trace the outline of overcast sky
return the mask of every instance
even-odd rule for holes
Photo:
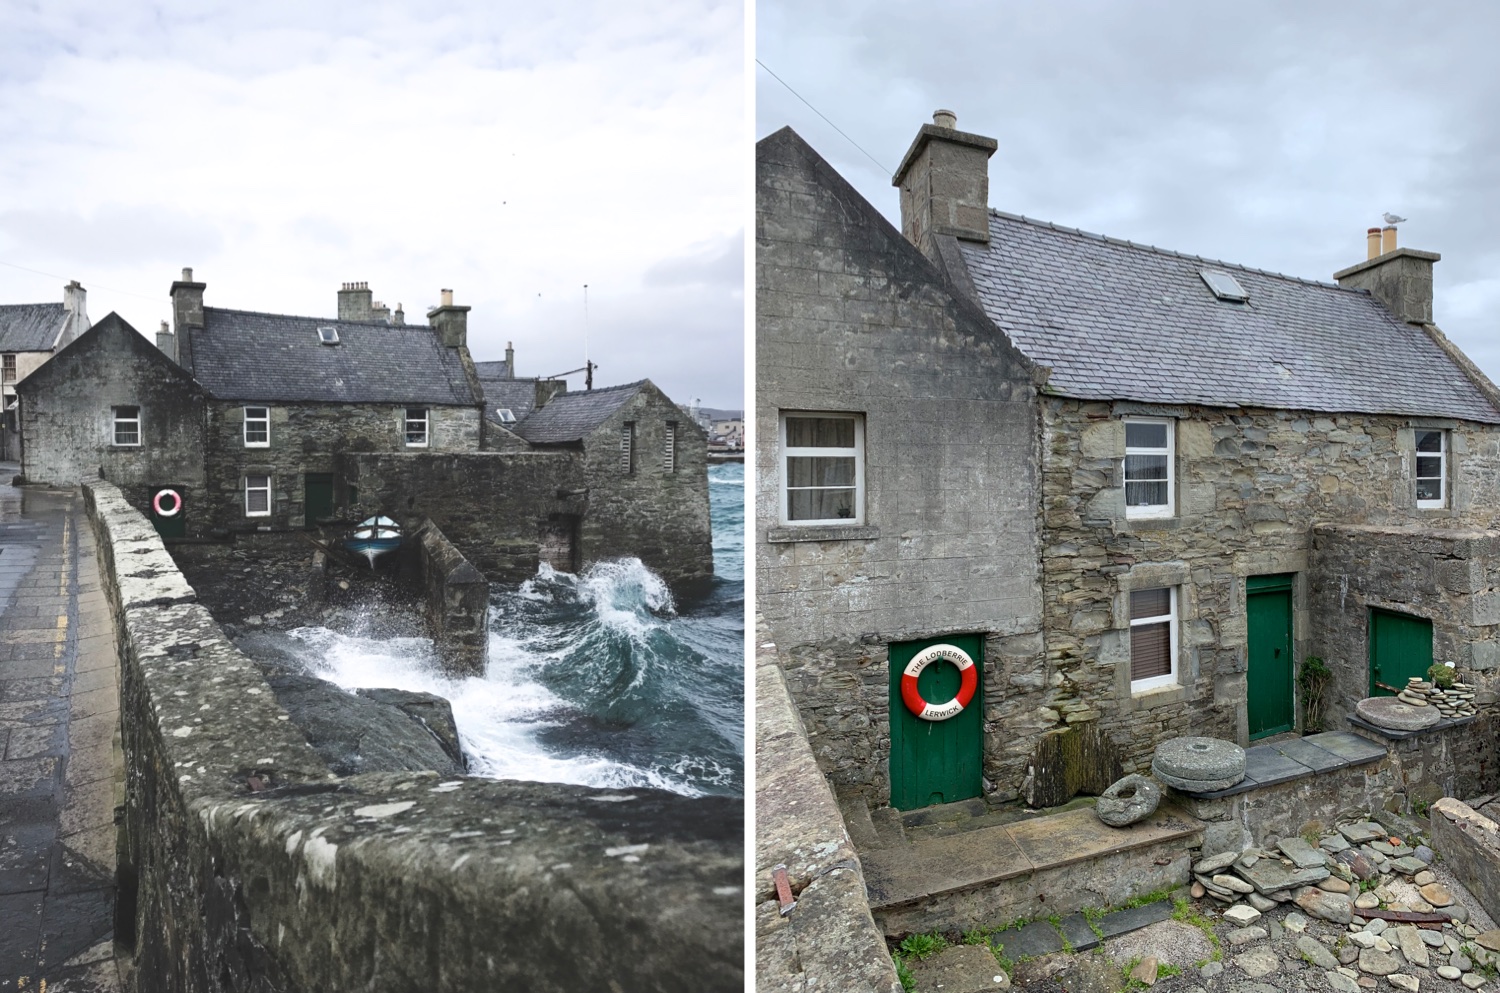
[[[67,278],[83,282],[94,322],[113,310],[148,335],[170,314],[168,288],[186,265],[205,283],[208,306],[333,317],[340,283],[366,280],[378,301],[404,304],[408,323],[421,323],[445,286],[470,307],[469,344],[476,359],[498,359],[513,339],[519,375],[553,374],[584,365],[584,284],[588,284],[588,331],[598,386],[649,377],[678,401],[739,408],[743,396],[744,56],[743,7],[735,0],[532,3],[301,2],[108,4],[99,2],[0,0],[0,303],[59,301]]]
[[[1268,3],[1232,5],[1180,2],[999,2],[929,5],[870,0],[799,3],[762,0],[757,5],[757,56],[881,164],[877,166],[760,68],[756,68],[757,138],[789,124],[899,227],[899,206],[889,178],[919,128],[940,107],[956,111],[960,129],[995,137],[1000,147],[990,163],[990,206],[1087,230],[1301,277],[1322,279],[1365,258],[1365,231],[1387,210],[1403,216],[1400,244],[1442,253],[1435,269],[1435,321],[1495,380],[1500,380],[1500,108],[1500,75],[1493,47],[1500,36],[1500,6],[1474,3]]]

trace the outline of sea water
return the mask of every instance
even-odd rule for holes
[[[427,638],[365,638],[316,626],[288,632],[308,670],[345,688],[390,687],[434,693],[449,699],[472,774],[497,778],[572,783],[611,788],[656,787],[688,795],[743,795],[744,653],[744,466],[735,464],[710,467],[709,479],[715,575],[706,595],[677,604],[663,581],[636,558],[600,562],[575,576],[544,567],[524,584],[492,586],[488,669],[483,676],[455,679],[442,676]]]

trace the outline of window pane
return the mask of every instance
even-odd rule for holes
[[[139,443],[138,425],[134,422],[128,423],[117,423],[115,429],[115,443],[122,445],[133,445]]]
[[[1131,629],[1131,680],[1137,680],[1166,675],[1171,672],[1170,642],[1170,625],[1166,623],[1136,626]]]
[[[1126,422],[1126,443],[1128,448],[1150,448],[1165,449],[1167,445],[1167,425],[1160,423],[1138,423]]]
[[[269,439],[265,422],[251,421],[246,423],[245,432],[245,440],[249,443],[256,443],[265,442]]]
[[[1128,506],[1137,507],[1166,506],[1167,502],[1167,486],[1166,482],[1152,483],[1144,483],[1126,482],[1126,500]]]
[[[1130,615],[1132,620],[1169,615],[1171,608],[1170,588],[1159,588],[1146,590],[1132,591],[1130,595]]]
[[[855,516],[855,489],[788,490],[788,516],[791,521],[808,520],[852,520]]]
[[[855,482],[855,458],[814,457],[789,457],[788,461],[788,487],[831,486],[853,486]]]
[[[1418,479],[1417,484],[1417,500],[1442,500],[1442,487],[1440,479]]]
[[[1442,445],[1443,431],[1420,431],[1416,431],[1416,447],[1418,452],[1426,452],[1439,453],[1443,451]]]
[[[1416,461],[1416,474],[1418,478],[1435,478],[1441,476],[1442,458],[1437,456],[1417,456]]]
[[[1168,461],[1166,455],[1127,455],[1125,459],[1125,477],[1127,481],[1144,481],[1167,480]]]
[[[787,447],[832,447],[853,448],[855,443],[855,424],[851,418],[830,418],[788,417],[786,423]]]

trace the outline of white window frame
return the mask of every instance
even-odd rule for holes
[[[404,408],[403,417],[403,436],[405,443],[405,447],[417,447],[422,448],[429,447],[431,435],[431,408]],[[420,423],[422,432],[420,441],[412,441],[412,425]],[[422,416],[416,418],[411,415],[415,412],[419,412]]]
[[[841,526],[845,527],[862,526],[865,522],[865,417],[863,413],[819,411],[781,411],[779,417],[778,431],[780,484],[780,522],[788,526]],[[855,515],[851,518],[808,520],[792,520],[789,513],[790,493],[794,488],[789,487],[789,459],[797,457],[852,457],[855,461],[854,485],[855,491]],[[854,423],[854,446],[849,448],[788,446],[787,440],[787,419],[802,417],[849,420]]]
[[[13,353],[7,353],[0,357],[0,382],[11,385],[17,381],[17,356]]]
[[[1129,417],[1122,420],[1128,435],[1128,426],[1132,424],[1160,424],[1166,427],[1166,448],[1146,448],[1125,446],[1126,458],[1121,461],[1121,487],[1125,495],[1127,519],[1165,519],[1174,517],[1176,513],[1175,500],[1175,432],[1176,420],[1171,418]],[[1130,455],[1160,455],[1165,454],[1167,470],[1166,476],[1167,498],[1165,505],[1141,506],[1132,506],[1129,502],[1126,467]]]
[[[245,474],[244,481],[245,517],[271,517],[273,503],[272,496],[272,477],[268,474]],[[261,492],[265,494],[265,510],[252,510],[250,504],[250,497],[252,492]],[[264,485],[258,486],[252,485],[252,481],[265,480]]]
[[[1126,613],[1131,614],[1130,599],[1133,592],[1148,592],[1152,590],[1166,588],[1169,592],[1169,614],[1140,618],[1130,618],[1130,629],[1140,626],[1160,624],[1165,619],[1169,625],[1170,670],[1167,674],[1130,681],[1130,692],[1136,694],[1179,684],[1179,586],[1167,587],[1153,587],[1127,592]],[[1133,655],[1130,663],[1133,668]]]
[[[676,470],[676,447],[677,425],[676,421],[665,422],[663,448],[663,471],[667,474],[674,474]]]
[[[270,408],[263,406],[245,406],[243,410],[243,425],[242,436],[244,447],[249,448],[270,448]],[[253,422],[261,425],[264,430],[264,440],[258,441],[252,441],[250,437],[250,428]],[[252,411],[261,411],[260,416],[252,416]]]
[[[1418,477],[1418,459],[1437,457],[1439,469],[1438,476],[1440,496],[1436,499],[1416,499],[1417,509],[1446,509],[1449,505],[1449,490],[1448,479],[1450,443],[1450,432],[1445,429],[1415,427],[1413,438],[1413,476],[1414,494],[1419,480],[1434,477]],[[1440,449],[1438,453],[1421,453],[1416,447],[1418,436],[1425,433],[1438,433],[1440,440]]]
[[[620,470],[623,475],[633,475],[635,471],[636,421],[626,421],[621,425],[620,444]]]
[[[111,435],[112,447],[141,447],[143,442],[141,409],[140,405],[121,405],[112,407],[112,424]],[[134,424],[134,432],[136,440],[132,442],[123,442],[119,440],[121,425]],[[125,417],[120,414],[125,410],[134,410],[134,417]]]

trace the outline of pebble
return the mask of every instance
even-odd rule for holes
[[[1377,918],[1370,921],[1362,930],[1373,935],[1378,936],[1384,932],[1390,926],[1389,922],[1383,919]]]
[[[1419,886],[1424,886],[1431,883],[1436,882],[1436,876],[1429,870],[1424,870],[1417,873],[1413,878],[1413,883]]]
[[[1440,977],[1450,981],[1459,979],[1462,974],[1461,970],[1451,965],[1445,965],[1439,967],[1436,971]]]
[[[1298,933],[1304,932],[1308,925],[1308,919],[1301,914],[1294,911],[1287,914],[1282,923],[1286,930]]]
[[[1485,977],[1475,972],[1471,972],[1463,975],[1461,979],[1462,984],[1467,988],[1471,990],[1476,990],[1485,983]]]
[[[1251,892],[1255,889],[1253,885],[1236,876],[1225,874],[1217,874],[1211,877],[1211,882],[1215,885],[1227,890],[1242,894]]]
[[[1233,962],[1251,978],[1256,979],[1272,974],[1280,969],[1280,958],[1272,951],[1265,948],[1259,948],[1234,957]]]
[[[1356,908],[1365,909],[1373,909],[1378,907],[1381,899],[1373,893],[1369,892],[1365,892],[1360,894],[1355,900],[1354,904]]]
[[[1331,876],[1317,883],[1319,888],[1329,892],[1344,894],[1350,893],[1351,888],[1351,884],[1342,879],[1335,876]]]
[[[1243,927],[1252,924],[1262,916],[1261,912],[1243,904],[1236,904],[1223,912],[1223,917],[1238,926]]]
[[[1372,948],[1367,948],[1360,952],[1358,960],[1359,969],[1365,973],[1378,976],[1385,976],[1398,972],[1402,964],[1391,954]]]
[[[1483,932],[1474,937],[1474,941],[1481,947],[1493,951],[1500,950],[1500,929]]]
[[[1200,979],[1209,980],[1217,976],[1223,972],[1224,967],[1222,962],[1211,961],[1203,965],[1199,970]]]
[[[1420,886],[1420,891],[1424,900],[1435,907],[1445,907],[1451,905],[1454,901],[1453,895],[1440,883],[1434,881]]]
[[[1408,991],[1408,993],[1415,993],[1419,988],[1419,981],[1416,977],[1399,973],[1387,975],[1387,981],[1398,988]]]
[[[1337,993],[1360,993],[1361,987],[1355,980],[1336,971],[1329,971],[1325,973],[1329,988]]]
[[[1269,936],[1267,930],[1257,926],[1250,926],[1229,931],[1225,936],[1225,940],[1231,947],[1238,947]]]
[[[1471,971],[1473,967],[1473,961],[1466,955],[1461,952],[1456,952],[1450,956],[1450,964],[1463,972]]]
[[[1350,943],[1364,949],[1373,948],[1378,936],[1364,931],[1355,932],[1350,935]]]
[[[1297,949],[1306,961],[1310,962],[1313,966],[1326,970],[1336,970],[1340,963],[1327,947],[1312,937],[1307,935],[1298,936],[1295,944]]]
[[[1245,900],[1253,907],[1263,913],[1273,908],[1277,905],[1276,901],[1261,895],[1253,892],[1246,895]]]
[[[1442,934],[1438,932],[1424,929],[1420,929],[1418,933],[1422,941],[1431,948],[1438,949],[1443,947],[1445,942]]]
[[[1414,856],[1424,862],[1429,864],[1433,862],[1435,858],[1435,854],[1432,849],[1425,845],[1418,845],[1414,852]]]
[[[1190,889],[1190,894],[1193,899],[1202,899],[1205,895],[1207,891],[1200,882],[1194,881]]]

